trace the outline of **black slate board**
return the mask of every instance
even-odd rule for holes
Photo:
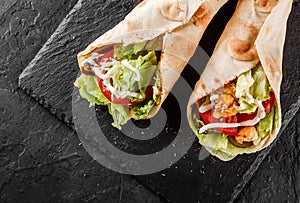
[[[35,58],[29,65],[20,77],[20,86],[27,92],[69,126],[73,127],[72,116],[72,100],[73,84],[78,73],[76,54],[83,49],[97,37],[118,23],[138,2],[134,1],[100,1],[90,0],[82,2],[80,0],[71,12]],[[176,202],[221,202],[233,200],[250,178],[269,151],[268,149],[256,154],[239,156],[231,162],[222,162],[211,156],[203,160],[199,160],[200,145],[195,141],[188,153],[175,164],[165,170],[151,175],[137,176],[140,181],[169,201]],[[296,53],[300,53],[299,37],[299,27],[297,23],[299,19],[299,5],[295,4],[289,20],[287,36],[285,47],[283,71],[284,76],[282,86],[282,109],[285,121],[281,133],[285,134],[284,129],[299,108],[299,89],[300,83],[299,58]],[[119,132],[110,126],[111,120],[105,108],[101,107],[96,109],[96,113],[101,121],[99,126],[109,132],[108,140],[121,150],[136,154],[143,153],[149,153],[167,146],[173,140],[165,136],[177,135],[176,119],[170,119],[161,132],[160,139],[152,140],[157,149],[151,147],[145,142],[141,143],[128,138],[123,139]],[[215,44],[235,6],[236,1],[230,1],[218,14],[210,25],[200,42],[200,46],[205,49],[207,53],[211,54]],[[99,147],[102,143],[94,137],[79,137],[89,153],[93,155],[106,154]],[[199,76],[190,74],[188,66],[182,75],[192,86]],[[172,96],[170,96],[164,105],[165,110],[172,105]],[[174,91],[179,87],[175,86]],[[187,136],[191,136],[188,131]]]

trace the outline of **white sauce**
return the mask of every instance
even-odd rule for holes
[[[112,66],[116,65],[120,62],[114,59],[112,57],[108,63],[106,58],[100,65],[95,62],[95,60],[99,60],[99,58],[104,54],[94,53],[88,58],[86,59],[82,62],[82,67],[86,64],[88,63],[90,65],[91,69],[95,74],[97,77],[102,79],[104,85],[106,90],[107,90],[112,93],[110,94],[112,95],[111,100],[113,101],[114,97],[119,98],[133,97],[137,98],[142,99],[142,95],[138,93],[128,91],[125,86],[124,88],[115,82],[114,81],[114,75],[109,74],[108,71],[112,68],[114,68]],[[135,73],[136,77],[134,79],[135,81],[139,81],[141,77],[139,71],[134,67],[130,64],[128,60],[123,60],[122,62],[121,60],[121,65],[126,68]],[[158,95],[158,88],[156,91],[154,88],[154,93],[155,91]],[[96,78],[95,77],[95,81],[98,85],[98,82]]]
[[[131,65],[128,61],[129,60],[122,60],[121,64],[125,67],[127,68],[136,74],[136,76],[135,81],[139,81],[141,77],[139,71]]]
[[[265,113],[264,108],[262,104],[262,101],[254,100],[254,103],[258,105],[258,111],[256,116],[254,119],[246,121],[239,123],[211,123],[204,126],[199,129],[199,133],[202,133],[209,129],[216,128],[233,128],[243,126],[252,126],[256,124],[263,118],[266,116]]]

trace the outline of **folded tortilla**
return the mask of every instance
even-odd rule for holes
[[[205,0],[201,1],[197,0],[144,0],[133,10],[126,17],[126,18],[113,28],[98,38],[93,42],[83,51],[78,54],[78,61],[80,69],[83,72],[82,62],[90,56],[95,49],[100,51],[112,45],[117,44],[129,45],[151,40],[163,35],[163,41],[162,52],[159,66],[161,86],[162,87],[160,104],[154,107],[150,112],[148,118],[154,116],[157,112],[173,86],[180,76],[180,74],[195,51],[202,36],[206,28],[213,17],[221,7],[228,0]],[[129,112],[131,118],[136,118],[133,112]]]
[[[258,146],[228,150],[220,148],[216,149],[204,146],[210,153],[224,161],[232,160],[236,155],[244,153],[253,153],[267,147],[275,138],[280,128],[281,122],[280,88],[282,77],[282,62],[287,20],[292,6],[292,0],[240,0],[232,17],[225,28],[204,71],[196,85],[193,93],[190,98],[187,111],[188,120],[191,127],[197,136],[199,135],[196,117],[193,113],[193,108],[201,98],[205,97],[234,79],[238,76],[254,68],[260,61],[271,86],[275,94],[276,100],[278,106],[279,122],[275,130],[268,136],[261,140]]]

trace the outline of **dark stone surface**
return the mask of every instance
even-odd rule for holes
[[[121,175],[106,169],[91,159],[80,144],[76,134],[34,101],[17,88],[17,77],[50,36],[65,15],[76,2],[72,1],[53,1],[43,2],[22,0],[9,9],[0,20],[1,26],[0,30],[2,43],[0,47],[0,115],[0,161],[0,193],[1,201],[16,202],[58,201],[125,202],[159,202],[163,199],[160,199],[130,176]],[[75,53],[83,48],[96,37],[111,27],[128,12],[138,2],[101,1],[103,7],[99,11],[90,13],[86,18],[84,13],[76,13],[76,18],[71,18],[64,31],[52,39],[46,52],[41,53],[31,68],[30,74],[23,78],[22,84],[33,97],[66,122],[70,121],[70,98],[61,101],[62,95],[69,95],[72,91],[72,82],[76,76],[78,70],[75,58]],[[199,149],[199,145],[195,143],[189,153],[175,165],[164,171],[148,176],[139,177],[146,185],[165,199],[170,201],[185,202],[189,199],[197,197],[197,192],[216,198],[214,202],[219,201],[224,202],[229,195],[224,193],[228,185],[235,184],[242,179],[243,167],[222,163],[211,157],[201,162],[196,162]],[[295,202],[299,199],[299,121],[299,114],[288,126],[265,160],[249,182],[236,190],[244,189],[235,202],[282,202],[286,201]],[[282,95],[283,113],[286,113],[299,96],[299,58],[294,56],[299,52],[299,5],[294,4],[293,12],[289,24],[284,61],[284,78]],[[104,29],[96,32],[91,26],[102,24],[102,17],[109,17]],[[56,68],[54,74],[61,73],[62,77],[58,76],[53,78],[51,74],[45,74],[49,69],[48,65]],[[226,166],[231,171],[231,180],[222,172]],[[113,16],[105,15],[106,9],[118,10]],[[236,161],[246,161],[255,155],[238,157]],[[87,1],[82,4],[90,9],[95,5]],[[291,119],[296,112],[285,114],[287,120]],[[213,169],[207,168],[208,164],[221,166]],[[86,30],[80,31],[80,24],[87,26]],[[221,187],[219,193],[215,193],[215,187]],[[37,78],[37,71],[44,76]],[[199,184],[199,178],[207,182]],[[49,90],[54,97],[47,96]],[[293,106],[294,110],[300,106]]]
[[[299,195],[300,187],[300,112],[299,110],[296,116],[285,131],[272,149],[270,153],[266,158],[245,188],[235,202],[261,202],[261,200],[268,200],[268,202],[300,202],[300,193]]]
[[[90,157],[82,146],[75,132],[61,122],[32,99],[22,92],[12,93],[7,90],[0,90],[0,110],[1,114],[0,127],[0,168],[1,172],[0,181],[0,198],[1,202],[63,202],[67,201],[86,202],[161,202],[160,199],[149,191],[132,177],[116,173],[105,168],[100,165]]]
[[[1,17],[3,13],[4,13],[12,6],[18,1],[16,0],[11,1],[13,0],[2,0],[0,3],[0,15]]]
[[[75,4],[76,0],[62,1],[58,0],[46,1],[36,1],[23,0],[19,1],[1,1],[0,5],[5,5],[0,12],[0,104],[0,202],[162,202],[159,198],[130,176],[118,174],[103,167],[90,157],[82,146],[75,132],[65,125],[39,104],[18,88],[18,77],[27,64],[31,61],[65,16]]]
[[[36,0],[31,1],[27,0],[23,0],[9,5],[13,5],[1,15],[0,22],[0,66],[0,87],[6,89],[13,90],[18,87],[18,77],[23,70],[46,41],[55,30],[63,18],[73,6],[77,2],[74,0],[50,1],[43,2]],[[10,1],[5,1],[8,5]]]
[[[74,54],[83,48],[82,46],[89,43],[94,38],[99,35],[97,30],[102,27],[105,32],[109,27],[106,25],[113,25],[120,21],[117,18],[111,19],[107,14],[112,11],[117,11],[124,6],[113,1],[101,10],[101,17],[98,16],[92,21],[100,27],[96,28],[86,24],[83,19],[87,18],[81,9],[85,10],[89,13],[96,13],[99,9],[91,3],[83,3],[82,8],[74,13],[75,18],[72,18],[61,35],[56,36],[46,50],[40,54],[34,64],[28,67],[24,74],[20,77],[21,86],[27,90],[33,97],[42,98],[42,103],[51,108],[55,115],[71,125],[72,112],[71,111],[71,99],[72,85],[71,81],[75,80],[77,72],[76,60]],[[221,201],[225,201],[234,200],[249,180],[269,151],[264,151],[258,156],[259,153],[241,156],[228,163],[222,162],[212,157],[201,161],[197,160],[200,147],[196,142],[187,155],[177,163],[164,171],[155,174],[144,176],[139,176],[138,179],[145,183],[148,187],[160,194],[169,201],[181,201],[194,202],[200,199],[202,202]],[[297,53],[298,46],[294,46],[294,42],[298,35],[295,24],[299,18],[297,15],[297,5],[295,5],[288,27],[287,41],[286,45],[284,67],[283,65],[284,77],[282,95],[283,114],[285,119],[290,121],[300,107],[298,102],[291,113],[286,114],[292,104],[296,102],[299,95],[297,88],[300,84],[298,79],[299,77],[299,69],[293,53]],[[119,149],[136,153],[148,149],[142,144],[135,147],[132,142],[121,139],[116,130],[111,127],[107,130],[112,137],[111,143],[116,142]],[[104,148],[94,137],[83,140],[88,151],[95,156],[99,156],[104,153],[100,151]],[[111,120],[102,115],[101,120],[102,124],[109,128],[106,123],[110,123]],[[204,39],[201,44],[210,52],[209,47]],[[50,70],[47,66],[55,61],[55,68]],[[212,31],[219,27],[211,25],[209,30]],[[75,40],[68,41],[70,35]],[[105,110],[99,114],[108,114]],[[48,75],[59,75],[54,78]],[[90,38],[92,33],[97,33]],[[129,4],[129,8],[134,6]],[[84,32],[80,31],[83,27]],[[74,37],[76,34],[81,36]],[[66,52],[62,53],[63,48]],[[70,67],[66,70],[64,67]]]

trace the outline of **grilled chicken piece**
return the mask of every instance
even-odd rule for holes
[[[241,144],[244,142],[250,142],[255,140],[258,139],[258,133],[255,127],[253,126],[248,126],[243,128],[239,131],[238,136],[235,136],[236,141]]]
[[[231,83],[228,84],[223,87],[225,88],[221,88],[216,91],[215,94],[219,94],[219,96],[215,101],[214,99],[215,106],[214,110],[213,115],[215,118],[227,117],[232,116],[237,114],[235,107],[237,104],[235,97],[235,84]]]

